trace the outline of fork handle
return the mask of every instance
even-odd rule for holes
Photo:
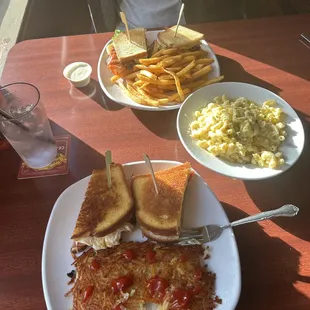
[[[226,228],[254,222],[266,220],[275,217],[281,217],[279,216],[287,217],[291,217],[295,216],[299,212],[299,208],[291,204],[287,204],[277,209],[269,211],[259,213],[255,215],[249,216],[239,220],[233,222],[221,228]]]

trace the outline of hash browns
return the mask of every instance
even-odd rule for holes
[[[199,245],[180,246],[176,244],[166,245],[147,241],[143,243],[128,242],[106,250],[95,251],[91,249],[81,255],[74,263],[77,273],[77,278],[70,292],[73,296],[73,310],[88,309],[97,310],[102,309],[107,310],[120,309],[133,310],[144,309],[143,304],[149,302],[158,304],[160,310],[177,309],[207,310],[215,308],[217,303],[221,302],[214,292],[215,274],[201,267],[200,260],[204,254],[203,248]],[[167,284],[161,294],[150,283],[159,279]],[[131,278],[128,286],[115,286],[116,279]]]

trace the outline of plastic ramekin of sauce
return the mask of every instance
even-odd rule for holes
[[[74,62],[65,67],[64,71],[63,72],[64,77],[70,81],[74,86],[79,88],[84,87],[88,85],[90,81],[90,76],[92,71],[92,67],[87,63],[83,62]]]

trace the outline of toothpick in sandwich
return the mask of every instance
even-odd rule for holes
[[[112,162],[112,157],[110,149],[109,151],[108,149],[105,153],[106,168],[106,172],[108,183],[108,187],[111,188],[112,184],[111,175],[111,171],[110,166]]]
[[[180,22],[181,18],[183,14],[184,8],[184,3],[182,3],[179,14],[178,20],[175,31],[174,37],[176,37]]]
[[[131,42],[131,39],[128,25],[125,13],[124,12],[120,12],[121,21],[123,22],[126,28],[126,30],[127,36],[129,41]]]
[[[156,181],[155,175],[150,159],[148,155],[144,154],[143,153],[144,160],[150,171],[152,178],[154,186],[156,193],[157,194],[159,194],[158,187]]]

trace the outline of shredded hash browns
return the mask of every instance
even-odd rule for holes
[[[90,249],[77,258],[74,264],[77,274],[75,282],[72,288],[66,295],[73,294],[73,310],[81,309],[102,310],[133,310],[144,309],[143,305],[148,302],[158,304],[158,309],[162,310],[175,309],[209,310],[215,308],[217,303],[222,303],[214,292],[215,275],[201,266],[201,259],[204,254],[204,249],[198,245],[181,246],[176,244],[170,245],[159,244],[147,241],[143,243],[128,242],[109,249],[97,251]]]

